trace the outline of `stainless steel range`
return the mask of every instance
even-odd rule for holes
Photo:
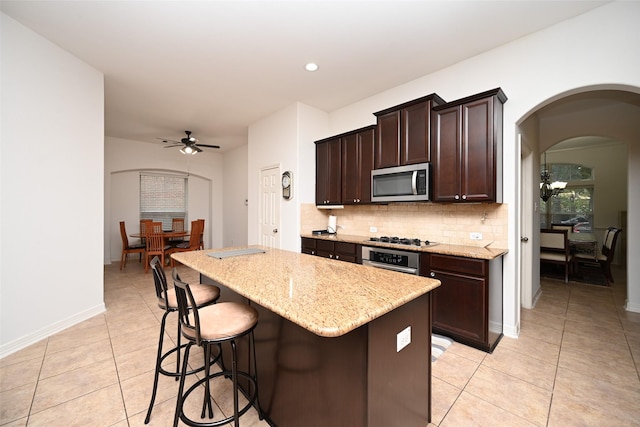
[[[391,244],[398,247],[390,248],[386,247],[362,246],[362,264],[365,265],[416,275],[420,275],[420,252],[416,251],[400,249],[403,247],[414,246],[434,245],[428,241],[422,241],[416,238],[408,238],[388,237],[384,236],[371,238],[367,241]]]

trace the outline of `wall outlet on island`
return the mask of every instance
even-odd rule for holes
[[[411,343],[411,328],[409,325],[408,327],[404,329],[404,330],[397,334],[397,352],[401,351],[404,348]]]
[[[377,227],[374,226],[370,226],[370,233],[376,233],[378,231]]]
[[[473,240],[483,240],[482,233],[477,232],[473,232],[471,233],[470,234],[470,239]]]

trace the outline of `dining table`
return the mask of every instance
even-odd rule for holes
[[[163,238],[166,244],[169,239],[174,238],[185,237],[190,236],[190,230],[177,231],[173,230],[163,230]],[[143,239],[146,234],[138,232],[139,233],[135,233],[129,234],[130,237],[135,238]]]
[[[597,237],[595,233],[580,233],[572,232],[567,235],[570,250],[572,253],[591,254],[595,260],[597,254]]]

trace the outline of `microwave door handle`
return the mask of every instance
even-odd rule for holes
[[[418,171],[416,170],[415,169],[412,173],[412,191],[413,195],[417,195],[418,194],[417,189],[417,177]]]

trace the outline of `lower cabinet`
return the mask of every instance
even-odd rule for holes
[[[358,263],[360,254],[359,245],[352,243],[326,240],[322,239],[302,238],[302,245],[301,252],[322,257],[340,260],[353,263]]]
[[[448,336],[460,342],[491,353],[503,335],[502,290],[502,257],[491,260],[478,259],[436,254],[425,255],[429,258],[428,267],[423,274],[441,281],[441,286],[433,291],[432,300],[433,332]]]

